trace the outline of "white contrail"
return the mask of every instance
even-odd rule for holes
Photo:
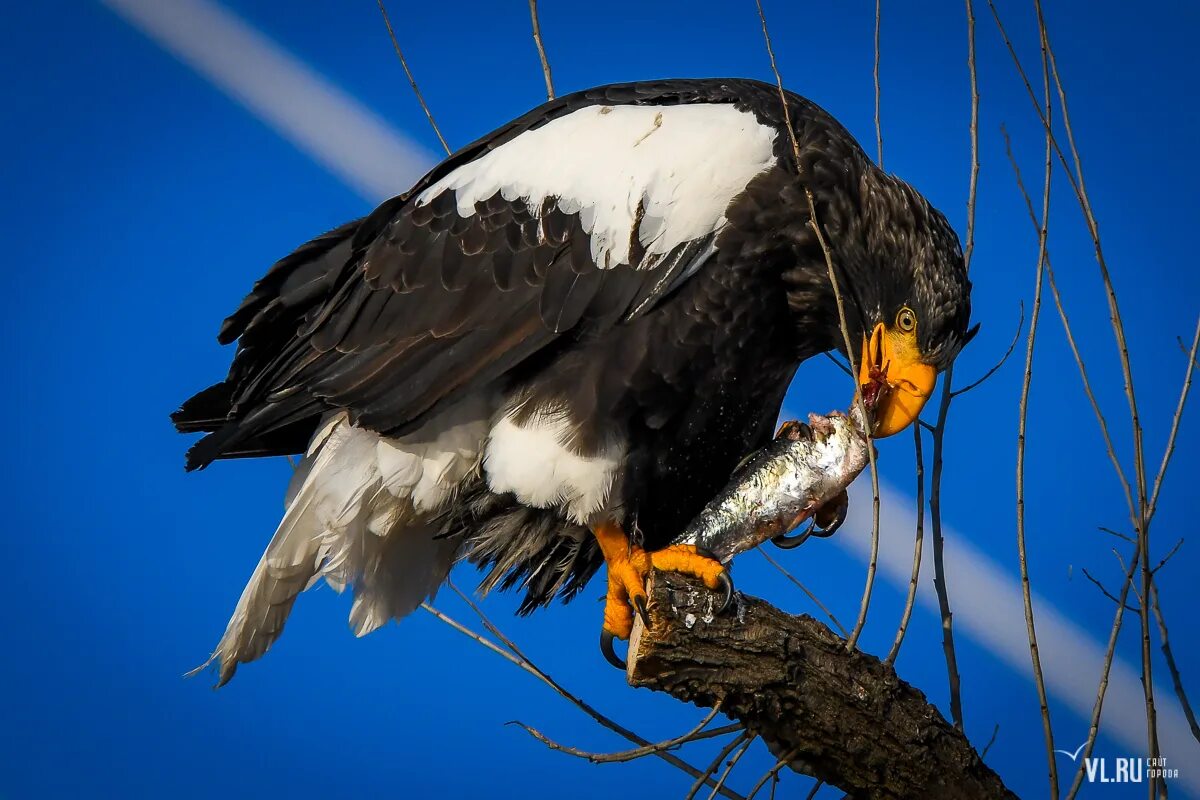
[[[226,93],[261,120],[364,197],[374,202],[406,190],[431,165],[430,155],[298,59],[220,5],[206,0],[100,0],[103,4]]]
[[[258,31],[210,0],[99,0],[174,55],[197,71],[369,200],[380,200],[407,188],[432,162],[428,154]],[[956,621],[961,629],[1023,676],[1032,677],[1024,620],[1023,601],[1017,581],[952,530],[945,529],[945,561]],[[1049,691],[1086,721],[1090,716],[1105,649],[1043,598],[1035,598],[1040,648]],[[1127,753],[1097,755],[1143,755],[1146,744],[1142,690],[1137,672],[1119,658],[1113,663],[1104,711],[1105,733],[1129,749]],[[911,568],[911,537],[893,535],[914,530],[913,501],[883,486],[880,553],[881,575],[906,590]],[[1169,765],[1182,768],[1179,781],[1200,795],[1200,752],[1180,711],[1170,702],[1162,702],[1158,710],[1161,747]],[[857,556],[867,558],[870,532],[852,523],[833,540]],[[920,602],[936,610],[937,602],[928,577],[919,590]],[[871,502],[860,485],[854,490],[859,504]],[[1156,686],[1157,695],[1169,699],[1172,694]],[[932,565],[924,565],[922,575],[932,575]]]

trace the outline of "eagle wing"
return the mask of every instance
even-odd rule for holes
[[[453,155],[404,195],[387,201],[369,216],[314,239],[275,265],[222,327],[219,340],[240,342],[228,379],[191,398],[173,418],[181,431],[210,431],[188,454],[188,468],[203,467],[216,458],[302,451],[319,417],[332,408],[347,408],[356,424],[384,434],[403,434],[455,399],[552,359],[562,345],[600,334],[646,313],[712,258],[731,202],[755,176],[776,165],[777,128],[737,104],[740,95],[725,84],[679,81],[601,88],[546,104]]]

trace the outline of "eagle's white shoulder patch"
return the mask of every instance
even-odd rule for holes
[[[639,239],[648,256],[661,256],[681,244],[714,233],[725,225],[725,209],[754,177],[777,163],[773,150],[777,131],[759,122],[753,113],[723,103],[666,106],[587,106],[524,133],[442,177],[418,196],[417,204],[424,204],[448,190],[454,191],[460,216],[475,214],[475,204],[500,192],[507,201],[522,199],[535,215],[548,197],[565,213],[578,213],[583,229],[590,234],[593,261],[602,269],[630,262],[630,241],[641,208]]]

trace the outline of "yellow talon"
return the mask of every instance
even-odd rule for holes
[[[707,587],[714,590],[722,587],[722,576],[726,571],[725,566],[709,556],[701,554],[694,545],[671,545],[666,548],[650,553],[651,564],[654,569],[679,573],[696,577],[704,582]]]
[[[618,639],[628,639],[632,631],[634,607],[644,615],[648,598],[645,589],[646,578],[651,569],[674,572],[696,577],[711,589],[726,588],[727,597],[733,591],[725,567],[713,558],[702,554],[692,545],[673,545],[658,551],[649,552],[631,543],[621,527],[614,523],[602,523],[593,528],[608,568],[608,584],[604,614],[604,631]]]

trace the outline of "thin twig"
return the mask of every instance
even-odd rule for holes
[[[724,786],[726,781],[738,762],[754,742],[756,735],[751,735],[746,740],[744,745],[738,750],[735,753],[728,763],[717,783],[717,785],[709,795],[708,800],[714,800],[719,789]]]
[[[878,165],[881,170],[884,166],[883,149],[883,142],[880,113],[880,100],[881,96],[880,83],[880,40],[881,18],[881,0],[876,0],[875,7],[874,46],[874,66],[873,70],[874,86],[874,120],[876,132],[878,156]]]
[[[1122,539],[1132,544],[1136,544],[1136,539],[1125,534],[1123,534],[1109,528],[1102,526],[1097,527],[1100,531],[1105,532]]]
[[[868,449],[873,494],[873,517],[871,553],[859,616],[854,629],[847,638],[847,649],[854,649],[865,623],[874,583],[878,559],[880,503],[878,471],[874,446]],[[847,358],[853,364],[853,350],[843,300],[836,275],[831,252],[817,218],[815,203],[811,190],[806,187],[805,192],[810,213],[809,226],[814,232],[825,258],[832,291],[836,305]],[[773,73],[775,77],[795,162],[797,173],[801,173],[800,148],[792,124],[782,78],[777,66],[774,51],[761,1],[755,1]],[[863,402],[861,388],[855,379],[854,384],[854,404],[858,407],[863,419],[868,419]]]
[[[982,760],[986,758],[988,752],[995,742],[997,737],[1000,725],[996,722],[992,733],[987,743],[980,753],[980,759]]]
[[[1066,800],[1074,800],[1081,787],[1084,776],[1087,759],[1091,758],[1098,732],[1104,702],[1108,686],[1111,668],[1126,606],[1126,602],[1140,555],[1135,547],[1134,556],[1127,571],[1117,601],[1117,606],[1102,667],[1102,671],[1090,720],[1088,736],[1082,757],[1078,764],[1072,784],[1066,796]]]
[[[756,548],[765,559],[805,594],[820,609],[839,631],[843,638],[848,637],[848,632],[832,612],[801,582],[790,572],[769,555],[761,545]]]
[[[1102,247],[1098,224],[1087,192],[1081,158],[1074,136],[1065,89],[1058,71],[1055,55],[1050,43],[1040,0],[1034,0],[1040,35],[1045,43],[1056,88],[1069,148],[1073,159],[1077,181],[1073,186],[1091,236],[1107,300],[1124,381],[1124,389],[1129,407],[1133,441],[1134,467],[1139,513],[1134,525],[1141,552],[1141,594],[1143,601],[1140,608],[1142,671],[1142,681],[1144,690],[1149,758],[1156,759],[1160,756],[1152,670],[1150,619],[1148,598],[1153,577],[1150,570],[1147,477],[1145,464],[1143,438],[1127,341],[1114,287]],[[1162,781],[1152,774],[1149,787],[1151,798]]]
[[[693,800],[702,786],[710,784],[724,790],[724,786],[712,781],[712,777],[725,759],[737,747],[746,740],[756,735],[749,732],[744,732],[721,749],[716,757],[703,772],[699,775],[687,794],[684,800]]]
[[[1099,229],[1086,194],[1086,189],[1081,176],[1078,180],[1052,132],[1051,140],[1070,184],[1082,209],[1093,244],[1105,291],[1119,354],[1127,398],[1131,403],[1131,420],[1134,426],[1135,456],[1135,469],[1140,456],[1141,428],[1136,409],[1136,400],[1132,395],[1132,376],[1122,319],[1117,305],[1115,293],[1099,236]],[[996,24],[1036,111],[1044,127],[1048,127],[1040,105],[993,1],[989,0],[989,6]],[[1064,125],[1077,170],[1082,166],[1074,143],[1069,113],[1065,101],[1065,93],[1058,74],[1056,58],[1052,47],[1047,44],[1051,69],[1057,87]],[[1131,509],[1135,529],[1142,530],[1136,511]]]
[[[885,660],[888,665],[894,664],[904,640],[914,607],[922,559],[925,509],[924,466],[921,426],[913,425],[916,481],[916,513],[915,536],[911,574],[902,616],[893,644]]]
[[[417,99],[442,146],[449,156],[451,151],[424,99],[412,72],[409,67],[396,37],[387,11],[383,0],[376,0],[394,49],[406,74]]]
[[[1080,373],[1084,388],[1102,433],[1108,455],[1124,491],[1131,517],[1136,516],[1130,487],[1118,458],[1104,417],[1091,386],[1084,361],[1078,347],[1055,281],[1054,272],[1047,256],[1047,277],[1074,358]],[[1090,758],[1098,734],[1100,718],[1107,689],[1111,665],[1124,614],[1127,607],[1126,599],[1131,588],[1134,571],[1142,556],[1137,549],[1128,570],[1120,593],[1116,599],[1117,607],[1091,718],[1084,758]],[[1002,127],[1008,157],[1012,166],[1018,188],[1024,199],[1032,224],[1037,228],[1037,220],[1027,191],[1024,186],[1019,168],[1013,155],[1009,135]],[[1073,800],[1080,790],[1084,774],[1081,761],[1067,795],[1067,800]],[[1127,541],[1136,542],[1136,540],[1103,526],[1102,530]],[[1001,24],[997,16],[997,25]]]
[[[1079,348],[1067,312],[1057,285],[1052,263],[1047,251],[1046,262],[1047,276],[1052,295],[1070,348],[1081,377],[1084,390],[1098,423],[1108,456],[1123,490],[1131,520],[1136,513],[1131,488],[1120,462],[1105,418],[1092,387],[1085,361]],[[1005,126],[1001,125],[1001,131],[1005,141],[1007,156],[1013,171],[1018,189],[1024,200],[1029,218],[1036,234],[1039,225],[1029,194],[1025,187],[1020,169],[1012,150],[1011,139]]]
[[[787,102],[781,74],[778,68],[772,42],[762,6],[761,0],[755,0],[757,11],[760,21],[765,43],[771,66],[776,81],[784,118],[793,152],[796,167],[799,174],[800,168],[800,153],[799,144],[791,120],[790,107]]]
[[[541,64],[546,87],[547,99],[552,101],[555,97],[551,69],[544,46],[541,34],[537,5],[538,0],[529,0],[529,6],[531,18],[533,36]]]
[[[550,749],[584,759],[596,764],[605,763],[624,763],[671,749],[693,742],[709,739],[744,730],[745,726],[739,722],[706,731],[701,730],[715,715],[718,709],[714,708],[713,713],[709,714],[696,728],[681,736],[643,747],[612,753],[598,753],[586,751],[556,742],[536,729],[518,720],[507,723],[520,727]]]
[[[932,435],[932,466],[929,495],[930,524],[933,547],[934,582],[942,628],[943,652],[947,670],[951,716],[956,727],[961,731],[965,728],[961,697],[961,685],[954,640],[953,619],[944,567],[944,542],[941,511],[941,481],[943,470],[944,438],[952,396],[954,363],[944,373],[936,423],[928,428]],[[973,257],[978,181],[980,168],[978,138],[978,124],[979,100],[975,48],[975,19],[972,0],[965,0],[967,28],[967,63],[971,89],[969,135],[971,150],[971,162],[967,201],[967,227],[964,254],[964,268],[969,272]]]
[[[1172,678],[1173,687],[1190,727],[1193,737],[1200,743],[1200,727],[1183,685],[1182,678],[1170,646],[1168,630],[1160,607],[1157,586],[1151,583],[1151,593],[1152,607],[1159,630],[1162,651]]]
[[[973,0],[965,0],[968,40],[968,56],[967,60],[971,95],[969,125],[971,148],[971,163],[968,198],[967,203],[968,221],[964,257],[964,261],[968,270],[972,260],[974,245],[974,227],[977,190],[980,167],[978,140],[979,95],[978,89],[975,48],[975,17],[973,9]]]
[[[956,728],[963,732],[965,726],[961,699],[960,675],[958,671],[953,629],[953,614],[950,604],[944,564],[944,541],[941,512],[941,480],[943,469],[944,434],[952,396],[949,388],[952,382],[953,368],[952,363],[944,374],[941,398],[936,422],[932,429],[933,451],[929,501],[934,570],[934,585],[938,601],[942,629],[943,651],[947,669],[951,716]]]
[[[1174,414],[1170,431],[1161,464],[1155,480],[1147,513],[1147,523],[1156,511],[1159,494],[1166,471],[1174,452],[1177,435],[1192,382],[1198,347],[1200,347],[1200,317],[1197,323],[1188,357],[1188,361],[1178,403]]]
[[[1181,537],[1171,549],[1150,572],[1156,573],[1164,567],[1179,550],[1184,543],[1184,539]]]
[[[428,604],[423,602],[422,607],[447,624],[510,661],[536,677],[601,725],[636,745],[643,747],[650,746],[654,743],[637,734],[612,720],[566,689],[547,673],[526,657],[516,645],[500,631],[474,602],[451,582],[447,580],[447,585],[470,607],[487,629],[512,651],[507,652],[499,646],[458,623]],[[703,772],[672,753],[661,751],[652,754],[694,778],[700,778]],[[742,796],[723,786],[720,793],[731,800],[744,800]],[[713,785],[716,781],[708,780],[706,785]]]
[[[1053,152],[1049,127],[1047,124],[1041,219],[1038,235],[1035,290],[1027,339],[1025,366],[1020,394],[1016,464],[1016,533],[1024,611],[1029,649],[1045,739],[1050,789],[1050,797],[1055,800],[1059,797],[1059,785],[1051,719],[1037,639],[1035,619],[1030,582],[1026,544],[1025,509],[1025,450],[1028,414],[1028,403],[1032,379],[1037,330],[1040,314],[1047,245],[1053,163]],[[1043,30],[1041,48],[1046,108],[1045,120],[1050,121],[1051,98],[1047,45]]]
[[[1086,578],[1091,582],[1109,599],[1114,602],[1118,602],[1117,596],[1112,593],[1097,579],[1085,568],[1081,569]],[[1126,610],[1137,614],[1137,609],[1126,604]]]
[[[444,623],[519,667],[545,682],[545,678],[540,672],[527,662],[500,647],[486,638],[463,625],[426,602],[423,602],[420,607]]]
[[[878,561],[880,521],[880,496],[877,461],[874,446],[868,448],[873,498],[873,507],[871,545],[866,579],[861,601],[859,614],[854,628],[847,639],[846,646],[850,651],[854,649],[865,625],[871,600]],[[825,258],[828,274],[838,311],[839,321],[848,358],[853,351],[842,297],[836,275],[831,252],[820,225],[812,192],[806,186],[805,191],[810,213],[809,225],[814,232]],[[869,419],[864,409],[861,388],[855,380],[855,402],[863,419]]]
[[[767,771],[757,783],[752,788],[750,792],[747,796],[747,800],[752,800],[765,784],[777,776],[780,770],[789,763],[797,754],[797,750],[793,749],[787,752],[783,757],[779,759],[773,767]]]
[[[951,390],[951,397],[957,397],[973,390],[988,380],[1003,366],[1014,351],[1022,330],[1024,321],[1024,305],[1022,300],[1020,307],[1020,315],[1017,329],[1006,351],[999,361],[995,364],[981,377],[975,381],[959,389]]]
[[[853,373],[849,367],[841,362],[831,351],[824,351],[823,355],[824,355],[838,367],[843,372],[847,375],[853,378]]]

